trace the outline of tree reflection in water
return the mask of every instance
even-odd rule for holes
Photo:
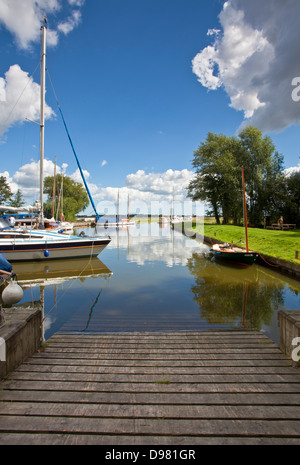
[[[283,291],[284,293],[284,284],[277,280],[270,278],[263,268],[256,265],[247,268],[234,266],[229,264],[225,264],[212,260],[208,260],[199,254],[194,253],[188,261],[188,267],[190,272],[195,279],[195,283],[191,288],[194,295],[193,300],[199,305],[201,316],[204,319],[210,324],[220,324],[235,327],[238,325],[244,329],[255,329],[260,330],[263,324],[268,326],[271,322],[274,311],[284,304]]]

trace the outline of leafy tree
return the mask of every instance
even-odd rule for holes
[[[55,204],[57,209],[59,199],[61,205],[61,197],[63,200],[63,207],[58,214],[62,211],[66,220],[74,221],[76,215],[87,207],[89,203],[89,199],[85,189],[81,183],[76,182],[68,176],[63,176],[63,184],[62,182],[62,175],[58,174],[56,177],[56,184],[57,188],[55,194]],[[52,217],[53,195],[54,176],[44,178],[44,193],[48,196],[48,200],[44,205],[44,213],[46,217]],[[60,194],[60,188],[62,184],[63,188],[62,197]]]
[[[244,165],[247,200],[248,206],[247,210],[249,223],[258,225],[262,223],[265,216],[275,216],[282,214],[284,198],[284,177],[282,173],[283,165],[283,157],[277,153],[269,136],[263,137],[261,131],[254,127],[249,126],[240,133],[238,138],[209,133],[206,139],[194,153],[193,166],[196,171],[195,177],[188,186],[188,195],[194,200],[200,200],[208,202],[211,206],[217,223],[220,223],[220,215],[222,215],[224,224],[232,221],[238,225],[243,216],[242,203],[242,188],[241,167]]]
[[[4,176],[0,176],[0,204],[7,204],[10,200],[12,196],[12,193],[10,188],[5,177]]]
[[[21,192],[19,188],[14,196],[10,201],[10,205],[14,207],[22,207],[25,203],[23,199],[22,193]]]
[[[260,224],[264,216],[272,216],[275,214],[281,214],[278,210],[280,203],[281,194],[280,193],[283,181],[283,158],[275,149],[273,142],[269,136],[262,137],[262,132],[258,129],[252,126],[247,126],[239,135],[241,143],[240,162],[244,166],[245,174],[245,181],[249,207],[248,217],[250,223],[256,224]],[[273,188],[277,185],[277,189]]]
[[[239,151],[239,143],[235,138],[222,135],[217,135],[209,132],[207,138],[194,153],[193,165],[196,170],[196,175],[195,179],[191,181],[188,187],[188,195],[194,200],[200,200],[208,202],[211,206],[218,225],[220,222],[220,213],[223,217],[223,222],[227,223],[232,216],[237,220],[241,213],[242,204],[236,200],[241,198],[240,193],[240,185],[241,181],[238,175],[238,166],[236,160],[236,155]]]
[[[290,175],[286,176],[284,180],[285,184],[285,200],[282,209],[284,220],[284,222],[289,223],[296,223],[298,226],[300,223],[300,172],[295,172]]]

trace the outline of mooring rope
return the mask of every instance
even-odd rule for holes
[[[257,252],[261,259],[270,266],[273,267],[279,267],[282,265],[277,265],[269,263],[261,254]]]

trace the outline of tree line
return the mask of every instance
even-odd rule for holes
[[[188,186],[188,196],[194,200],[201,200],[209,205],[208,215],[213,215],[218,223],[226,224],[231,223],[238,225],[243,222],[242,183],[242,172],[241,167],[244,165],[248,222],[253,225],[260,226],[266,221],[272,223],[276,222],[282,215],[285,223],[300,224],[300,171],[289,175],[284,174],[283,156],[279,154],[269,136],[263,137],[261,130],[249,125],[236,136],[229,137],[222,134],[209,132],[205,140],[194,153],[192,164],[195,170],[195,176]]]
[[[73,180],[70,177],[59,174],[56,177],[56,188],[53,196],[54,176],[49,176],[44,179],[44,187],[43,192],[47,195],[47,199],[44,205],[44,216],[50,218],[53,216],[60,220],[62,213],[67,221],[74,221],[77,214],[83,210],[88,206],[89,202],[88,196],[82,184]],[[13,194],[7,181],[4,176],[0,176],[0,205],[16,207],[21,207],[25,205],[24,199],[21,190],[19,190],[14,194]],[[59,211],[57,211],[58,205],[59,207]],[[53,210],[53,203],[55,207]]]

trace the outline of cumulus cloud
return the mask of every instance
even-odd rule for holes
[[[161,173],[147,173],[143,170],[139,170],[135,173],[129,174],[125,180],[125,186],[121,187],[103,187],[90,182],[90,173],[84,169],[84,175],[95,204],[99,213],[116,214],[117,210],[117,200],[119,196],[120,210],[120,214],[127,214],[128,202],[128,197],[130,200],[130,211],[136,213],[149,214],[149,208],[152,214],[157,214],[161,213],[169,215],[172,207],[175,203],[175,214],[184,214],[183,209],[185,209],[185,214],[189,215],[193,212],[187,204],[192,204],[186,197],[186,187],[195,174],[191,171],[185,170],[174,170],[170,169]],[[7,172],[1,174],[6,178],[14,194],[20,188],[27,204],[31,204],[39,198],[39,161],[33,161],[22,166],[12,176]],[[68,173],[67,170],[68,165],[64,163],[62,166],[56,165],[56,173],[64,172],[68,176],[78,182],[83,183],[80,173],[78,169],[73,173]],[[53,176],[54,170],[54,162],[45,158],[44,163],[44,176]]]
[[[300,74],[298,65],[300,50],[298,19],[300,14],[300,2],[296,0],[266,0],[262,2],[258,0],[227,0],[224,5],[219,17],[222,30],[209,30],[208,34],[213,38],[213,43],[204,49],[195,56],[192,63],[194,72],[202,85],[210,90],[214,90],[223,87],[230,99],[230,106],[239,111],[243,111],[245,120],[242,127],[249,123],[258,127],[263,131],[280,131],[291,125],[300,123],[300,106],[291,97],[293,89],[291,84],[293,79]]]
[[[296,173],[300,172],[300,162],[299,160],[298,166],[288,168],[284,170],[284,174],[287,176],[289,176]]]
[[[134,188],[141,192],[147,192],[158,195],[168,196],[168,197],[176,195],[176,198],[184,198],[186,194],[186,189],[194,174],[193,172],[186,169],[180,171],[170,169],[162,173],[150,173],[146,174],[144,170],[138,170],[136,173],[130,174],[126,177],[125,184],[130,188]]]
[[[35,43],[40,41],[40,26],[44,16],[48,16],[47,37],[47,45],[52,46],[56,45],[59,38],[59,34],[68,34],[81,22],[81,13],[80,9],[84,4],[84,0],[68,0],[70,15],[65,19],[60,17],[58,24],[55,15],[62,10],[62,0],[0,0],[0,27],[3,26],[13,35],[19,48],[24,49],[29,49]],[[33,120],[39,119],[40,109],[40,86],[34,82],[32,78],[16,64],[10,67],[4,76],[0,77],[0,137],[15,123],[22,122],[27,118]],[[46,120],[55,114],[50,107],[46,106],[45,113]],[[55,21],[49,21],[49,16],[55,18]]]
[[[81,19],[81,12],[78,10],[74,10],[71,16],[65,21],[58,24],[57,28],[59,32],[61,32],[66,35],[68,34],[80,23]]]
[[[57,24],[52,19],[62,8],[63,0],[1,0],[0,5],[0,24],[7,28],[15,38],[18,46],[23,49],[28,49],[32,44],[40,40],[40,25],[44,15],[48,18],[47,44],[54,47],[58,42],[60,33],[67,34],[73,30],[80,23],[81,15],[79,8],[83,6],[85,0],[68,0],[71,9],[71,13],[66,20],[62,20]]]
[[[38,120],[40,113],[40,88],[39,84],[35,83],[31,77],[17,65],[12,65],[5,74],[4,78],[0,78],[0,137],[11,126],[18,122],[23,122],[27,118],[33,120]],[[48,119],[55,115],[53,111],[47,104],[45,110],[45,118]]]

